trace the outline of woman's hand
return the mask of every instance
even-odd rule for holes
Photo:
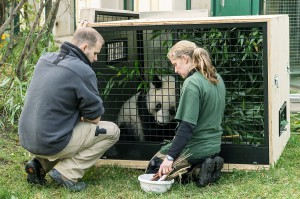
[[[160,164],[160,168],[158,172],[159,176],[159,177],[163,177],[162,176],[167,174],[173,170],[172,164],[173,166],[173,161],[171,161],[166,158],[165,158],[161,165]]]

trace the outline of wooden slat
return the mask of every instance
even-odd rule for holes
[[[266,22],[273,18],[278,17],[278,15],[261,15],[257,16],[239,16],[217,17],[213,17],[191,18],[187,18],[179,19],[181,18],[159,19],[143,19],[131,20],[117,21],[105,22],[91,23],[87,26],[94,27],[112,27],[133,26],[144,26],[165,25],[170,25],[191,24],[206,24],[227,23],[247,23],[262,22]]]
[[[96,166],[98,167],[103,166],[108,166],[106,165],[113,166],[118,166],[128,168],[137,169],[141,169],[145,170],[148,164],[148,161],[128,160],[119,160],[105,159],[101,159],[96,162]],[[236,169],[237,170],[249,170],[247,171],[254,170],[268,170],[270,166],[268,165],[259,165],[241,164],[224,164],[224,166],[222,170],[222,172],[231,172]]]
[[[234,170],[244,170],[248,171],[261,170],[267,170],[271,167],[268,165],[260,165],[244,164],[224,164],[222,171],[223,172],[232,172]]]
[[[127,168],[142,169],[146,169],[147,165],[148,165],[148,161],[130,160],[122,160],[104,159],[100,159],[96,162],[95,166],[101,166],[105,165],[118,166]]]

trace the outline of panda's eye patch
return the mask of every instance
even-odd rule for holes
[[[171,107],[169,111],[170,115],[172,115],[172,116],[176,114],[176,112],[175,107]]]
[[[157,113],[162,107],[162,105],[163,104],[159,103],[155,105],[157,106],[155,108]]]

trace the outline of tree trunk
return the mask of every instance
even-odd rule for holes
[[[3,25],[1,25],[0,30],[0,35],[2,35],[7,27],[11,22],[12,21],[13,21],[15,17],[20,10],[27,1],[28,0],[21,0],[17,6],[14,10],[12,14],[11,12],[10,15],[7,20],[6,19]],[[13,4],[12,5],[13,7]]]
[[[36,48],[37,44],[40,40],[43,34],[45,34],[49,31],[47,30],[52,30],[53,26],[52,22],[55,20],[58,11],[59,5],[59,4],[61,0],[56,0],[52,7],[46,20],[42,28],[39,32],[32,45],[29,51],[24,57],[21,61],[21,58],[17,67],[16,73],[18,78],[21,80],[23,79],[22,68],[22,63],[30,57]]]
[[[35,30],[36,30],[36,26],[37,26],[40,20],[42,12],[43,12],[46,3],[51,3],[51,0],[46,0],[45,4],[44,1],[40,1],[39,8],[39,10],[33,23],[29,33],[27,36],[23,49],[18,62],[17,66],[21,66],[27,53],[29,50],[30,41],[32,40],[32,36]],[[19,76],[18,76],[19,78],[21,77]],[[19,73],[21,73],[20,71]]]
[[[0,67],[5,63],[9,56],[12,51],[13,47],[14,47],[16,42],[15,43],[14,34],[14,30],[12,27],[10,30],[10,38],[9,42],[8,47],[5,52],[5,53],[2,57],[0,64]],[[13,5],[12,7],[11,5],[10,12],[8,13],[12,13],[14,9]],[[11,22],[11,25],[13,25],[13,19]]]
[[[5,20],[5,13],[6,7],[5,0],[0,0],[0,24],[4,24]]]

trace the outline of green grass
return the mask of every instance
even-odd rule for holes
[[[176,182],[167,193],[160,195],[146,193],[141,190],[137,177],[144,172],[142,170],[128,169],[117,167],[111,167],[107,166],[89,169],[83,179],[88,184],[88,188],[84,191],[79,193],[72,193],[57,185],[47,176],[48,182],[46,186],[41,186],[31,185],[26,182],[26,174],[24,171],[24,165],[30,158],[29,153],[19,146],[18,139],[16,132],[0,132],[0,198],[14,199],[17,198],[49,198],[53,199],[58,198],[115,198],[123,199],[132,198],[168,198],[172,199],[193,198],[277,198],[300,198],[300,135],[292,135],[280,159],[277,163],[275,167],[269,170],[257,171],[234,171],[230,173],[223,173],[221,179],[217,184],[204,188],[199,188],[194,184],[182,185]]]

